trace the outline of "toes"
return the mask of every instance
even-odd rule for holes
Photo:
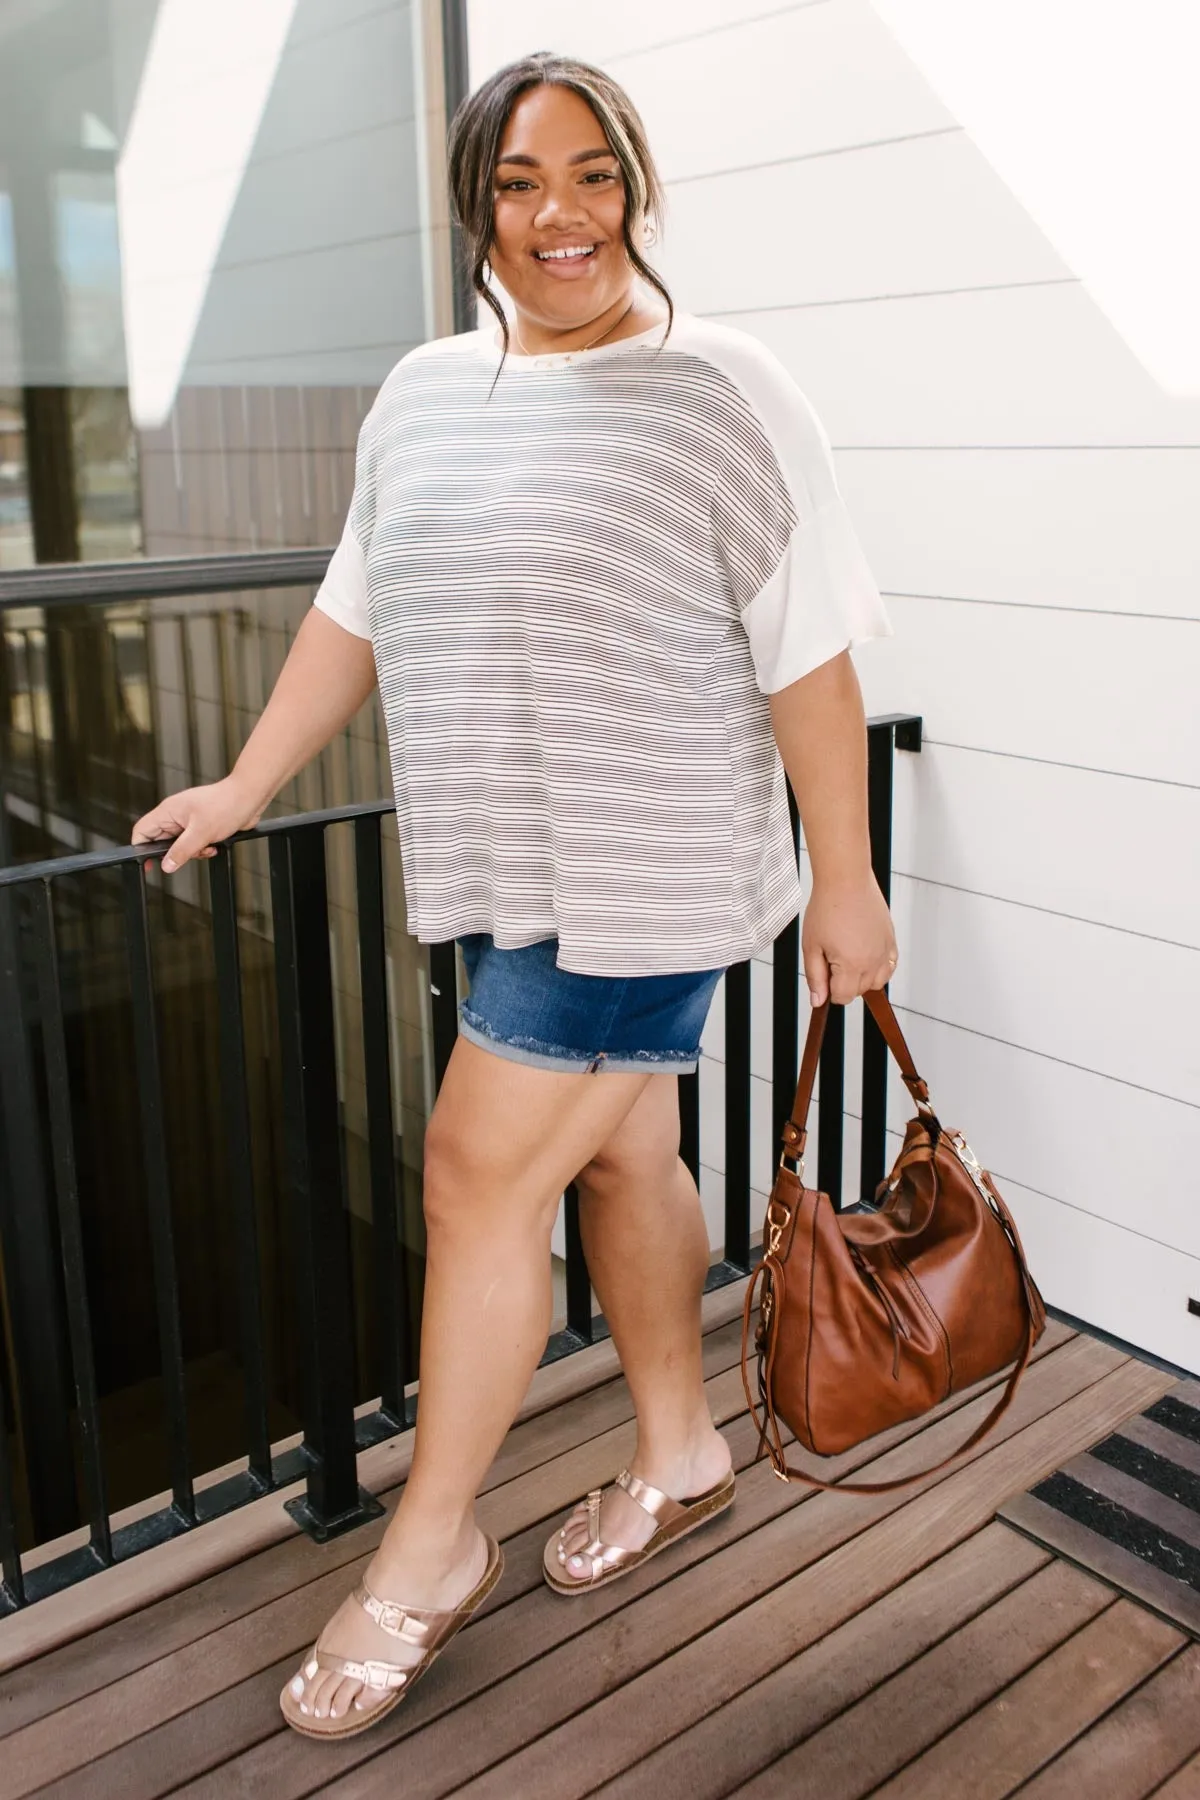
[[[358,1693],[353,1703],[356,1711],[367,1711],[376,1706],[388,1697],[389,1690],[372,1686],[364,1686]]]
[[[351,1679],[342,1678],[329,1697],[329,1717],[334,1719],[344,1717],[354,1703],[356,1698],[363,1691],[360,1683]]]
[[[308,1712],[319,1719],[328,1715],[332,1696],[343,1679],[335,1673],[322,1670],[310,1685],[306,1700],[301,1702],[302,1711],[307,1707]]]

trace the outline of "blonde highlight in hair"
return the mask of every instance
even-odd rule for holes
[[[579,60],[550,52],[538,52],[503,67],[460,103],[451,123],[448,138],[449,187],[453,215],[460,228],[472,286],[498,319],[506,357],[510,343],[508,320],[487,279],[488,259],[495,232],[494,195],[495,167],[503,134],[517,100],[536,85],[559,85],[573,90],[590,106],[621,169],[626,199],[623,224],[624,246],[631,265],[667,302],[669,334],[675,310],[666,284],[645,259],[633,235],[650,217],[660,227],[666,199],[639,114],[623,88],[602,70]]]

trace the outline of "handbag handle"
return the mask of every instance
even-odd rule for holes
[[[827,1000],[812,1010],[791,1114],[782,1129],[784,1156],[798,1162],[802,1157],[807,1137],[807,1124],[831,1002]],[[936,1122],[926,1082],[920,1077],[885,990],[866,991],[862,997],[880,1030],[919,1111]]]

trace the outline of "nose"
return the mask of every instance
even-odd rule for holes
[[[537,212],[535,222],[539,227],[552,226],[561,228],[578,224],[587,219],[587,208],[575,187],[572,183],[562,191],[551,185],[546,188],[541,204]]]

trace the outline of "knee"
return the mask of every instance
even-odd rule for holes
[[[482,1229],[491,1237],[509,1228],[526,1236],[543,1222],[548,1237],[557,1208],[557,1196],[550,1198],[535,1192],[528,1167],[512,1168],[495,1146],[473,1144],[469,1134],[442,1124],[435,1113],[428,1123],[424,1144],[422,1204],[428,1238],[476,1237]]]
[[[648,1185],[660,1187],[671,1179],[678,1162],[678,1148],[668,1144],[652,1143],[643,1146],[640,1153],[603,1149],[588,1162],[576,1177],[576,1184],[581,1196],[600,1201],[610,1196]]]
[[[422,1202],[427,1230],[433,1233],[462,1227],[474,1210],[472,1199],[479,1191],[481,1176],[478,1159],[464,1142],[463,1134],[444,1128],[435,1109],[426,1129],[423,1152],[423,1181]]]

